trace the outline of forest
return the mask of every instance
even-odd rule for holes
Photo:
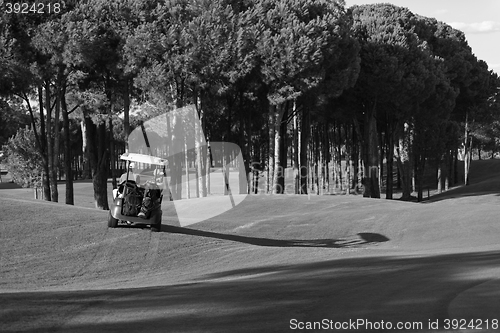
[[[74,204],[73,181],[81,179],[92,179],[96,208],[108,209],[107,181],[111,178],[114,187],[123,167],[118,156],[128,150],[128,136],[148,120],[175,109],[193,105],[200,120],[206,142],[229,142],[240,146],[247,182],[246,193],[289,194],[285,181],[293,185],[292,194],[325,194],[335,188],[347,194],[358,191],[365,197],[394,199],[395,190],[401,191],[401,200],[423,200],[424,174],[434,173],[438,191],[444,191],[461,181],[458,175],[459,161],[463,161],[464,183],[468,184],[468,172],[473,153],[479,158],[496,158],[500,150],[500,78],[485,62],[475,56],[463,33],[447,24],[390,4],[363,5],[347,8],[342,0],[85,0],[59,2],[39,0],[37,7],[2,9],[0,21],[0,144],[4,153],[3,161],[17,182],[24,186],[42,188],[44,200],[59,202],[58,181],[65,181],[65,204]],[[194,154],[172,161],[171,168],[195,169],[198,177],[211,168],[208,150],[197,149]],[[190,196],[208,196],[207,183],[200,184],[201,188]],[[173,196],[180,199],[182,190],[179,186]]]

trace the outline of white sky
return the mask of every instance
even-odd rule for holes
[[[444,22],[464,32],[469,44],[477,58],[483,60],[487,63],[489,68],[500,74],[500,0],[396,0],[383,1],[369,0],[345,0],[347,6],[378,3],[382,2],[387,3],[391,3],[397,6],[409,8],[413,13],[428,17],[432,17]]]

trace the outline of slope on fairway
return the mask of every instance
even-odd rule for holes
[[[423,204],[362,198],[357,196],[249,196],[237,207],[210,220],[183,228],[177,225],[174,218],[165,214],[161,233],[152,233],[147,229],[124,227],[110,230],[106,226],[107,212],[31,200],[0,192],[0,303],[0,332],[91,332],[95,331],[132,332],[282,332],[289,331],[289,319],[320,320],[327,318],[339,321],[360,318],[376,321],[426,321],[448,318],[451,309],[463,319],[476,314],[470,309],[481,303],[481,315],[488,316],[484,296],[472,304],[468,300],[477,296],[475,289],[490,296],[500,273],[498,210],[500,198],[496,192],[482,192]]]
[[[433,202],[452,198],[465,197],[469,197],[469,202],[474,202],[483,203],[487,201],[498,203],[498,200],[494,199],[500,195],[500,159],[494,159],[492,160],[487,160],[473,161],[470,168],[469,179],[470,184],[467,186],[460,186],[450,190],[434,196],[431,200]],[[493,196],[483,196],[491,194]]]
[[[175,220],[165,214],[162,233],[151,233],[149,229],[127,228],[107,229],[106,224],[107,212],[84,208],[8,197],[1,199],[0,234],[1,275],[0,290],[51,288],[121,287],[123,282],[131,286],[167,284],[191,280],[219,270],[260,266],[272,264],[308,262],[325,258],[365,255],[389,251],[408,252],[457,252],[477,250],[496,246],[500,233],[498,221],[498,196],[483,204],[467,203],[467,198],[440,201],[435,203],[422,204],[361,198],[357,196],[279,196],[257,195],[248,197],[234,209],[207,221],[184,228],[175,225]]]

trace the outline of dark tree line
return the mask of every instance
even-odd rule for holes
[[[398,173],[404,199],[410,199],[414,184],[422,201],[424,170],[435,169],[440,190],[457,183],[456,163],[460,156],[465,162],[465,183],[473,148],[495,152],[498,146],[499,121],[498,76],[473,54],[463,33],[444,23],[412,13],[408,9],[386,4],[345,7],[341,1],[272,0],[132,1],[89,0],[75,2],[67,1],[61,12],[48,15],[29,14],[21,15],[3,13],[0,22],[0,88],[2,117],[22,100],[29,113],[35,146],[40,158],[41,182],[47,200],[58,201],[57,181],[59,164],[63,163],[66,182],[66,203],[72,204],[75,155],[80,153],[94,184],[96,207],[107,210],[107,178],[115,175],[117,154],[127,149],[127,137],[136,125],[155,114],[137,120],[130,116],[131,105],[148,103],[163,111],[195,104],[207,142],[223,141],[237,143],[243,152],[245,173],[249,176],[247,192],[286,193],[286,177],[293,177],[293,193],[322,193],[332,187],[340,187],[347,192],[360,187],[366,197],[380,198],[384,186],[387,199],[393,198],[394,175]],[[206,173],[210,159],[202,149],[171,162],[171,168],[195,167],[198,176]],[[82,137],[85,149],[70,144],[74,127]],[[207,195],[207,184],[200,181],[198,195]],[[177,186],[174,194],[180,198],[182,188]]]

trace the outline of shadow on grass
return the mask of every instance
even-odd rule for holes
[[[21,186],[15,183],[11,182],[0,182],[0,190],[7,189],[15,189],[22,188]]]
[[[427,322],[439,320],[441,330],[448,315],[448,304],[462,292],[492,278],[470,272],[482,272],[499,269],[500,251],[417,257],[407,257],[403,256],[350,258],[309,263],[273,265],[230,270],[203,276],[193,283],[145,288],[108,290],[86,290],[62,292],[41,292],[0,294],[3,309],[0,313],[0,332],[188,332],[291,332],[291,319],[303,322],[321,321],[325,318],[334,322],[347,322],[359,319],[372,322],[401,322],[422,323],[423,327],[404,330],[416,332],[430,332]],[[375,331],[363,326],[350,331],[364,332]]]
[[[500,195],[500,160],[494,159],[496,160],[475,160],[471,163],[469,175],[469,185],[463,185],[464,176],[463,173],[463,166],[460,168],[461,172],[460,176],[461,181],[459,186],[444,192],[431,196],[430,200],[425,202],[434,202],[463,197],[475,197],[485,195]]]
[[[487,195],[491,195],[500,196],[500,179],[489,181],[490,182],[485,181],[478,183],[471,183],[470,185],[466,186],[463,185],[445,192],[431,196],[430,200],[425,200],[424,203],[429,203],[452,199],[456,198],[469,197],[475,197]]]
[[[355,237],[348,239],[313,239],[309,240],[291,239],[276,239],[242,236],[243,235],[228,234],[206,231],[193,229],[189,228],[166,225],[162,225],[162,232],[174,233],[204,237],[232,241],[254,245],[268,247],[312,247],[335,248],[341,248],[357,246],[373,243],[385,242],[389,240],[388,238],[382,235],[374,233],[358,233],[359,237]]]

